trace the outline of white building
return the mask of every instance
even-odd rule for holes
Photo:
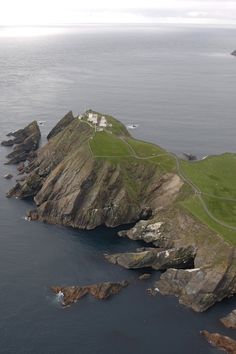
[[[88,121],[94,124],[97,124],[98,122],[98,115],[94,113],[89,113],[88,116]]]
[[[107,127],[107,121],[105,117],[103,116],[102,115],[99,125],[101,127]]]

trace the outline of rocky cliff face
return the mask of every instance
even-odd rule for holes
[[[28,176],[24,182],[19,182],[7,195],[22,198],[33,197],[37,206],[38,219],[49,223],[60,224],[85,229],[91,229],[104,224],[111,227],[134,222],[148,215],[161,203],[170,203],[176,196],[183,183],[178,176],[172,173],[164,173],[153,165],[148,163],[144,160],[130,159],[125,158],[117,160],[106,158],[95,158],[91,150],[90,142],[94,134],[94,127],[87,123],[73,118],[69,114],[68,119],[63,118],[52,131],[49,142],[37,152],[37,158],[28,166]],[[148,197],[146,191],[147,184],[151,192]],[[175,187],[168,190],[168,185]],[[126,132],[124,127],[123,133],[124,137]],[[121,133],[119,130],[119,138]]]
[[[91,119],[98,123],[90,123],[88,114],[80,119],[74,118],[72,113],[68,113],[50,133],[48,143],[37,151],[35,159],[24,169],[28,174],[9,191],[8,195],[22,198],[33,197],[37,208],[29,213],[30,220],[38,219],[50,223],[85,229],[91,229],[103,224],[109,227],[138,222],[131,230],[119,232],[119,236],[146,242],[148,247],[129,253],[106,255],[106,259],[112,263],[128,268],[145,268],[150,267],[156,270],[166,270],[154,286],[155,290],[164,294],[177,296],[181,303],[197,311],[204,311],[217,302],[236,293],[236,249],[228,244],[218,235],[186,211],[180,203],[187,196],[191,195],[192,191],[175,171],[168,153],[155,146],[155,152],[148,144],[132,139],[122,124],[106,115],[107,127],[102,129],[99,125],[99,114],[92,114]],[[141,154],[148,150],[148,157]],[[142,155],[138,155],[134,148]]]
[[[174,295],[178,297],[180,302],[198,312],[205,311],[215,303],[236,293],[236,250],[225,242],[212,231],[189,215],[184,210],[175,207],[171,207],[164,210],[159,211],[158,216],[146,221],[140,221],[131,230],[120,232],[120,236],[129,238],[133,240],[143,240],[151,247],[155,246],[161,248],[161,250],[149,248],[145,251],[134,253],[125,253],[105,256],[111,262],[129,268],[144,268],[147,266],[156,269],[168,269],[161,276],[159,281],[154,284],[155,290],[165,295]],[[186,265],[193,259],[193,266],[186,270]]]
[[[14,146],[13,152],[12,152],[6,156],[10,160],[5,164],[16,164],[23,161],[26,161],[28,158],[33,157],[34,151],[38,149],[41,136],[40,130],[38,125],[36,121],[31,122],[26,128],[8,134],[8,136],[11,136],[12,138],[1,143],[4,146]]]

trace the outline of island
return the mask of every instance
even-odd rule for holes
[[[180,303],[198,312],[204,311],[216,303],[236,293],[236,168],[236,154],[228,153],[217,156],[209,156],[203,160],[191,161],[184,160],[156,145],[133,138],[123,124],[112,116],[89,110],[75,118],[71,111],[49,132],[47,144],[36,150],[25,165],[20,167],[20,172],[23,176],[8,193],[7,197],[34,198],[35,208],[28,213],[29,219],[81,229],[93,229],[102,225],[113,227],[128,224],[134,225],[128,230],[119,232],[119,237],[126,237],[132,240],[139,240],[146,243],[147,247],[143,247],[134,252],[105,255],[105,260],[128,269],[147,268],[164,271],[159,280],[153,286],[152,293],[178,296]]]

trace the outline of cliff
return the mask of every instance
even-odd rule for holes
[[[131,138],[126,128],[112,117],[106,116],[108,125],[106,129],[97,128],[89,122],[86,113],[83,119],[74,118],[55,134],[51,134],[49,142],[37,152],[37,157],[28,167],[28,176],[24,182],[18,184],[9,192],[8,196],[15,196],[20,198],[33,197],[37,207],[37,212],[39,220],[78,228],[91,229],[104,224],[111,227],[134,222],[142,218],[148,217],[160,204],[169,204],[175,198],[183,184],[179,177],[173,173],[174,166],[171,162],[169,168],[165,170],[152,159],[140,158],[136,155],[130,143],[140,144]],[[169,163],[169,155],[162,157],[163,165]],[[157,148],[159,152],[164,153],[161,149]]]
[[[109,227],[138,222],[132,229],[118,233],[122,237],[143,241],[149,246],[131,253],[106,255],[106,259],[112,263],[131,269],[151,267],[156,270],[166,270],[154,286],[154,292],[177,296],[181,303],[197,311],[204,311],[217,302],[236,293],[236,234],[235,216],[236,188],[235,184],[236,164],[236,154],[228,154],[210,157],[204,160],[194,162],[181,160],[175,155],[168,152],[156,145],[134,139],[120,122],[110,116],[87,110],[81,117],[74,117],[70,111],[53,129],[48,137],[48,143],[37,151],[36,156],[24,170],[26,174],[23,181],[17,183],[8,193],[8,197],[14,196],[20,198],[33,197],[37,208],[27,214],[30,219],[84,229],[92,229],[103,224]]]
[[[13,137],[10,139],[2,142],[1,145],[6,146],[14,146],[13,151],[6,156],[10,160],[5,164],[16,164],[25,161],[29,158],[34,156],[34,151],[38,149],[41,136],[40,130],[38,125],[36,121],[34,121],[23,129],[18,130],[14,132],[8,134],[8,136]]]

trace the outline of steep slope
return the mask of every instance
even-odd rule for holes
[[[163,203],[168,204],[175,198],[182,185],[180,178],[173,173],[175,167],[173,159],[165,152],[158,147],[150,156],[138,156],[131,144],[144,144],[148,154],[151,145],[133,140],[124,126],[113,118],[109,116],[104,116],[107,126],[102,128],[98,125],[89,122],[89,113],[87,112],[82,119],[74,119],[55,135],[51,135],[49,142],[42,148],[38,150],[37,157],[28,169],[29,175],[23,183],[19,183],[9,192],[9,196],[16,196],[21,198],[33,197],[37,206],[38,218],[49,223],[55,223],[80,228],[91,229],[103,224],[112,227],[123,224],[130,223],[149,216]],[[101,115],[94,113],[100,120]],[[63,125],[59,123],[57,127]]]

